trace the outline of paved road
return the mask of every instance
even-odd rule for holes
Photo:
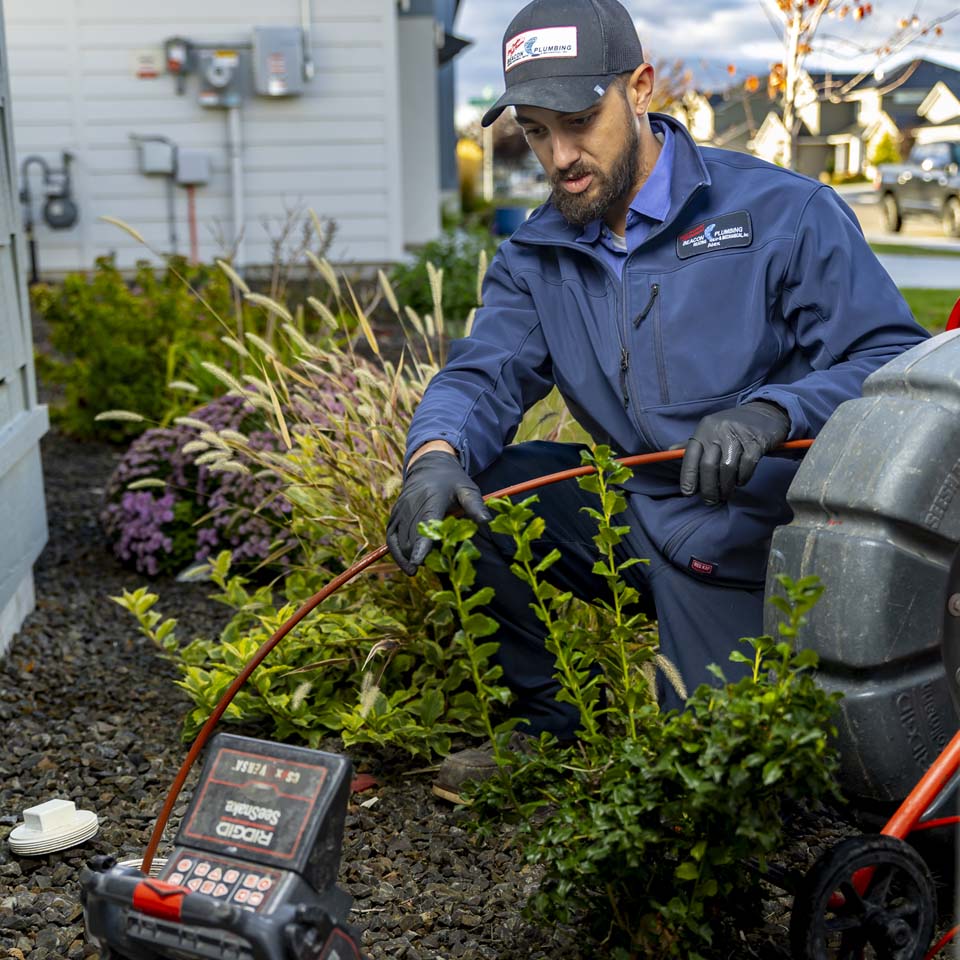
[[[911,287],[918,288],[956,290],[960,295],[960,257],[897,255],[879,254],[878,258],[898,287],[905,288]]]

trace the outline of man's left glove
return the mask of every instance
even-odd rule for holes
[[[444,451],[432,450],[417,458],[407,471],[399,498],[394,505],[388,522],[386,542],[391,554],[398,565],[408,576],[414,576],[434,543],[418,533],[418,524],[434,519],[443,519],[452,507],[459,505],[468,518],[479,524],[488,522],[493,517],[484,504],[480,489],[466,473],[455,456]]]
[[[687,443],[680,470],[680,487],[683,494],[689,497],[699,490],[705,503],[714,504],[728,500],[735,487],[749,482],[761,457],[785,441],[790,431],[790,418],[778,405],[762,401],[754,401],[735,408],[708,415],[701,419],[693,436]]]

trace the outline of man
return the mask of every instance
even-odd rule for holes
[[[548,730],[565,739],[574,736],[578,718],[569,705],[556,703],[552,663],[526,589],[509,572],[509,545],[489,533],[481,493],[579,464],[579,447],[535,442],[508,447],[525,410],[557,385],[568,406],[593,439],[626,454],[686,445],[682,463],[640,470],[627,485],[629,534],[622,555],[649,559],[626,573],[658,620],[661,651],[678,668],[687,691],[712,680],[706,666],[719,662],[731,677],[741,669],[727,660],[739,637],[762,633],[763,584],[770,535],[791,516],[784,497],[797,466],[795,459],[763,456],[788,439],[814,437],[840,402],[859,395],[865,376],[926,336],[868,247],[851,212],[829,187],[747,155],[699,147],[673,118],[648,112],[654,82],[630,16],[616,0],[533,0],[516,16],[503,37],[504,94],[482,119],[486,126],[511,105],[553,188],[552,195],[501,247],[490,266],[471,335],[455,345],[412,419],[403,487],[390,519],[387,542],[403,571],[413,575],[431,547],[416,525],[458,507],[478,523],[478,585],[497,591],[488,613],[501,624],[499,660],[529,734]],[[573,482],[541,489],[539,511],[547,521],[542,553],[559,546],[563,559],[550,569],[550,580],[590,601],[606,589],[590,569],[596,559],[593,522],[579,509],[590,499]],[[448,757],[441,772],[441,795],[454,794],[462,779],[482,777],[492,766],[488,754],[474,750]],[[661,693],[666,707],[683,702],[669,685]]]

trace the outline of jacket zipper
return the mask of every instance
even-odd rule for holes
[[[662,314],[663,316],[662,301],[657,308],[654,320],[654,337],[655,353],[659,383],[661,404],[668,404],[670,400],[663,345]],[[650,305],[651,310],[660,290],[660,284],[653,284]]]
[[[654,283],[651,287],[651,292],[649,300],[644,308],[634,321],[634,327],[638,327],[641,322],[646,318],[652,309],[660,292],[660,287],[658,283]]]
[[[620,380],[623,405],[626,410],[629,406],[629,395],[627,382],[627,378],[629,367],[629,353],[624,346],[621,345],[620,358]]]

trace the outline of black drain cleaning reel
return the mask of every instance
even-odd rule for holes
[[[98,857],[80,875],[88,936],[99,946],[102,960],[362,960],[357,935],[344,923],[353,899],[336,886],[352,763],[340,755],[220,733],[211,743],[198,786],[177,834],[175,848],[154,880],[135,868],[116,865],[113,857]]]

